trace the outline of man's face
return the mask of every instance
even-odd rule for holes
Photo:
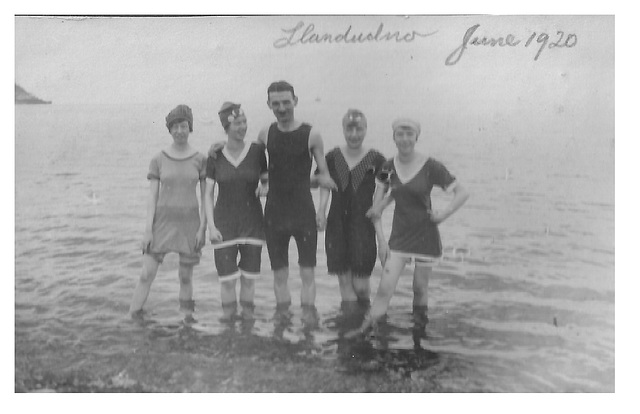
[[[294,97],[291,91],[286,91],[282,92],[270,92],[269,95],[268,104],[279,122],[291,122],[294,118],[294,109],[297,104],[297,97]]]

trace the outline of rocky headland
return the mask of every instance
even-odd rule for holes
[[[51,101],[43,100],[29,93],[21,87],[15,83],[15,104],[51,104]]]

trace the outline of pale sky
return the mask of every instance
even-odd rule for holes
[[[450,86],[448,93],[462,93],[482,81],[487,89],[512,81],[523,83],[541,73],[547,73],[546,78],[534,78],[528,87],[546,95],[560,73],[581,77],[566,82],[567,88],[588,82],[607,93],[611,92],[613,75],[613,16],[572,17],[412,16],[408,18],[392,16],[285,16],[256,17],[142,18],[89,18],[15,17],[15,81],[38,95],[62,103],[107,102],[156,102],[181,91],[195,98],[207,99],[207,92],[256,83],[262,89],[271,79],[292,77],[309,81],[308,90],[325,91],[335,85],[346,93],[357,93],[356,87],[373,87],[377,84],[385,84],[384,90],[399,88]],[[415,31],[435,34],[408,42],[372,42],[360,44],[301,44],[279,49],[273,44],[299,22],[314,26],[314,33],[336,35],[352,26],[351,34],[375,32],[380,24],[384,24],[384,33],[398,31],[403,34]],[[477,46],[467,50],[455,66],[445,66],[445,60],[461,43],[465,31],[474,24],[481,24],[474,35],[499,38],[511,34],[522,43],[514,47]],[[550,33],[549,44],[558,38],[557,29],[576,34],[578,42],[574,48],[544,49],[537,61],[533,59],[540,45],[534,41],[527,47],[523,46],[530,33]]]
[[[228,99],[264,107],[267,85],[275,80],[286,79],[294,85],[299,96],[309,100],[321,100],[328,110],[343,113],[345,107],[390,106],[398,114],[424,111],[456,113],[458,118],[500,123],[507,129],[521,125],[568,123],[600,136],[614,133],[614,17],[610,16],[247,16],[237,17],[155,18],[58,18],[15,17],[15,80],[28,91],[41,98],[60,104],[215,102]],[[340,42],[312,43],[311,35],[336,37],[340,35],[375,34],[381,24],[382,34],[399,32],[407,41],[370,41],[357,44]],[[478,27],[470,38],[511,38],[512,46],[469,45],[455,65],[446,65],[447,58],[462,44],[465,34],[477,23]],[[291,39],[295,44],[280,48],[274,47],[280,38],[289,38],[295,25],[301,25]],[[544,44],[541,33],[550,35],[537,60],[535,56]],[[304,44],[300,41],[304,30],[309,30]],[[429,36],[408,36],[415,31]],[[561,46],[550,46],[559,39]]]

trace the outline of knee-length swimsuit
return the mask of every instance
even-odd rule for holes
[[[214,213],[215,224],[222,236],[222,242],[214,245],[214,257],[220,281],[233,280],[241,276],[249,278],[256,278],[260,275],[261,253],[265,238],[264,234],[262,206],[258,197],[255,193],[261,174],[267,171],[267,166],[264,145],[253,143],[246,145],[236,160],[231,156],[225,148],[218,151],[215,158],[209,157],[207,164],[207,178],[216,181],[219,188]],[[236,263],[238,251],[241,256],[240,262]]]
[[[427,158],[424,164],[413,177],[400,177],[395,167],[397,161],[397,157],[386,162],[379,177],[378,183],[386,181],[390,188],[390,195],[395,201],[395,208],[393,218],[391,235],[389,241],[389,247],[392,254],[423,261],[429,261],[442,256],[441,240],[437,225],[431,221],[429,213],[432,208],[430,194],[434,185],[441,187],[445,191],[452,189],[455,182],[455,177],[451,175],[444,165],[432,158]],[[390,171],[387,178],[382,175]]]
[[[154,179],[160,181],[159,195],[156,207],[152,229],[153,235],[150,251],[161,263],[165,254],[171,252],[180,253],[180,263],[195,264],[199,263],[200,253],[195,247],[197,231],[200,225],[200,215],[197,197],[197,186],[200,180],[205,178],[206,172],[206,157],[200,153],[196,153],[184,159],[177,159],[169,155],[165,151],[161,151],[151,160],[147,177],[150,180]]]
[[[309,149],[309,138],[312,126],[303,122],[297,130],[284,132],[278,129],[277,123],[273,123],[268,130],[267,142],[269,181],[269,190],[265,206],[265,236],[272,270],[278,270],[288,266],[288,248],[291,236],[295,239],[298,250],[298,265],[311,268],[316,265],[317,231],[315,216],[315,208],[311,194],[310,181],[312,158]]]
[[[343,274],[349,271],[355,277],[370,277],[377,255],[375,229],[371,220],[365,215],[371,206],[376,184],[375,178],[386,159],[382,154],[375,150],[370,150],[354,168],[350,170],[340,148],[335,148],[326,155],[327,166],[331,176],[338,186],[338,190],[332,190],[330,209],[328,214],[325,238],[325,247],[329,274]]]

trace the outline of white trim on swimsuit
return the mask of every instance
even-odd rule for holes
[[[242,269],[239,269],[243,277],[247,279],[254,280],[258,279],[259,278],[261,274],[259,273],[249,272]]]
[[[402,175],[398,169],[397,166],[399,163],[398,155],[395,155],[393,159],[394,166],[396,166],[395,172],[399,180],[402,185],[406,185],[408,183],[420,173],[429,159],[427,156],[425,159],[416,170],[405,176]]]
[[[241,273],[239,270],[229,275],[221,276],[219,274],[219,282],[227,282],[239,279],[241,275]]]
[[[242,151],[236,159],[233,158],[228,149],[226,146],[222,149],[222,152],[229,163],[236,168],[238,168],[238,167],[246,157],[248,153],[251,146],[251,144],[245,144],[245,145]]]
[[[390,250],[390,253],[396,256],[404,258],[415,262],[416,266],[430,266],[435,265],[441,262],[443,258],[443,256],[438,257],[419,254],[413,253],[394,250]]]
[[[238,238],[218,243],[212,245],[214,250],[242,244],[248,245],[263,246],[265,243],[265,241],[257,238],[245,237],[247,238]]]

